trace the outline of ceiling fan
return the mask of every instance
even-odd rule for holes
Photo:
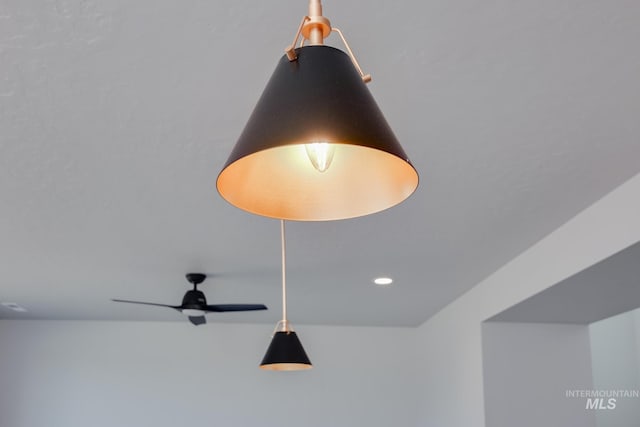
[[[267,310],[266,306],[262,304],[223,304],[207,305],[206,299],[204,293],[198,290],[197,286],[205,280],[207,275],[199,273],[190,273],[186,275],[187,281],[193,285],[193,289],[186,292],[183,298],[181,305],[170,305],[146,302],[112,299],[115,302],[119,302],[148,305],[172,308],[188,316],[190,322],[196,326],[206,323],[205,314],[211,312],[227,312],[244,311]]]

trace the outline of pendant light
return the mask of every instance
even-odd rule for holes
[[[281,220],[282,273],[282,319],[277,323],[272,340],[260,365],[260,369],[282,371],[288,371],[310,369],[312,365],[301,343],[287,318],[286,291],[286,258],[285,227],[284,220]]]
[[[365,85],[372,77],[363,73],[339,29],[331,27],[329,20],[323,16],[321,0],[309,0],[309,16],[304,17],[292,44],[285,51],[217,180],[217,189],[221,196],[234,206],[259,215],[290,220],[313,221],[346,219],[375,213],[400,203],[414,192],[418,184],[418,175]],[[349,54],[322,43],[333,31],[340,36]],[[301,34],[303,38],[296,48]]]

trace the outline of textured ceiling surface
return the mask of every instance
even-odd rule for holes
[[[216,194],[215,179],[278,60],[306,11],[306,1],[60,0],[39,1],[3,0],[0,8],[0,301],[17,302],[29,310],[18,314],[0,306],[0,318],[141,320],[183,320],[178,313],[158,308],[111,303],[110,297],[177,304],[187,288],[183,274],[195,270],[213,275],[202,287],[211,303],[266,303],[270,311],[209,315],[210,322],[274,322],[280,318],[279,221],[257,217],[230,206]],[[322,223],[290,223],[288,230],[289,318],[295,323],[406,326],[417,325],[505,263],[640,170],[640,53],[640,2],[586,0],[381,2],[324,0],[325,14],[345,33],[365,72],[374,75],[369,87],[420,175],[420,187],[408,201],[387,211],[359,219]],[[370,282],[379,275],[392,276],[396,283],[384,289]]]

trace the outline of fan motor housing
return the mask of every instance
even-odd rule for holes
[[[182,303],[182,308],[193,309],[198,309],[207,305],[206,299],[204,293],[198,290],[190,290],[184,295]]]

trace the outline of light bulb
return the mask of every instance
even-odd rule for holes
[[[331,164],[334,155],[335,149],[334,145],[326,142],[315,142],[311,143],[305,144],[306,151],[309,159],[316,170],[320,172],[325,172]]]

